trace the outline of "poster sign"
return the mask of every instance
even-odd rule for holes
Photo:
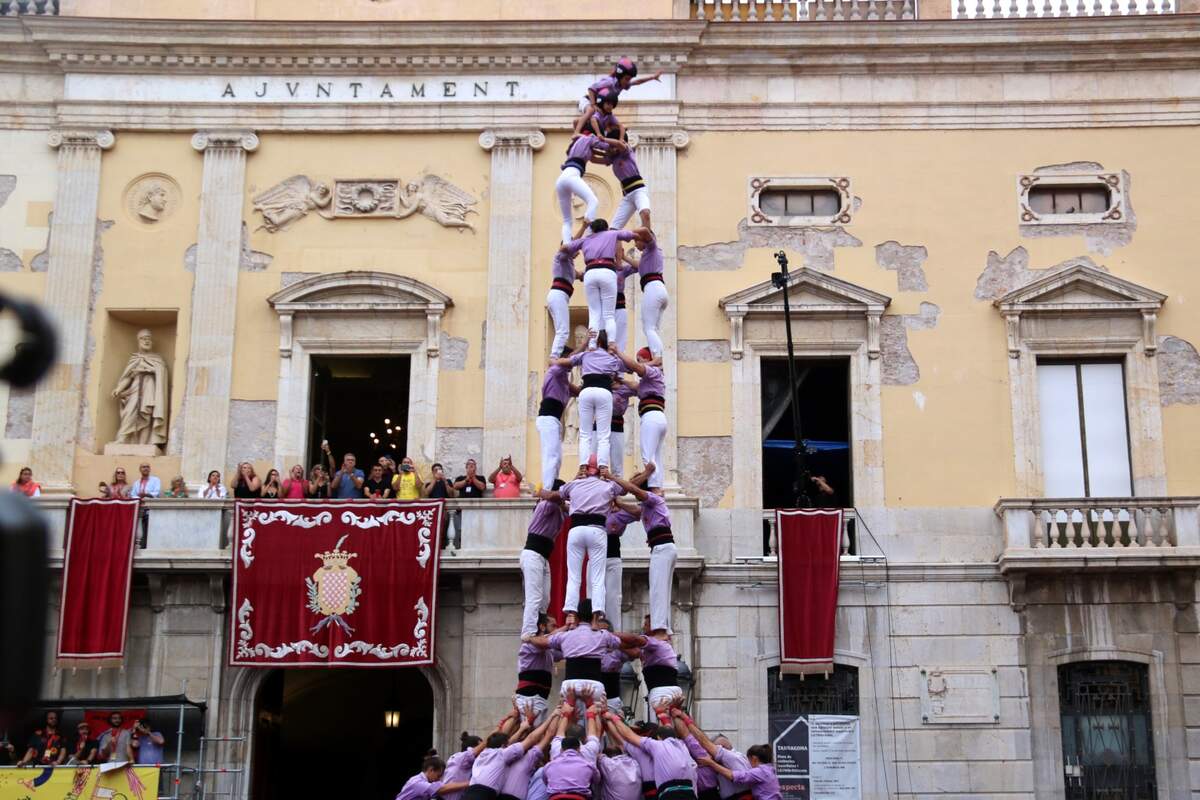
[[[802,715],[772,714],[770,718],[770,734],[775,756],[775,766],[785,800],[857,800],[861,799],[859,718],[855,716],[829,715]]]
[[[82,800],[151,800],[159,795],[159,768],[149,766],[131,766],[124,762],[112,765],[113,769],[96,766],[83,766],[37,767],[25,769],[0,769],[0,800],[62,800],[67,797]]]

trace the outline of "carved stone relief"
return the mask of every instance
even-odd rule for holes
[[[472,208],[478,201],[465,191],[437,175],[427,175],[406,183],[401,178],[335,179],[331,184],[315,181],[304,175],[295,175],[268,189],[252,198],[254,209],[262,215],[263,223],[260,228],[272,233],[284,230],[313,210],[326,219],[353,218],[380,218],[403,219],[419,212],[445,227],[475,229],[466,217],[477,212]]]
[[[133,180],[125,190],[124,205],[131,219],[146,226],[154,226],[170,217],[179,207],[182,193],[178,183],[170,177],[162,173],[155,172],[143,175]]]

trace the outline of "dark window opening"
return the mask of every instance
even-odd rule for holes
[[[766,215],[776,217],[835,217],[841,212],[841,197],[838,191],[823,189],[772,189],[762,191],[758,198],[759,209]]]
[[[858,671],[855,667],[835,664],[832,674],[827,676],[811,675],[802,677],[797,675],[781,675],[779,666],[768,668],[768,714],[807,715],[814,714],[859,716],[859,692]]]
[[[1093,661],[1062,665],[1058,669],[1065,792],[1065,800],[1151,800],[1157,796],[1148,670],[1144,664],[1116,661]]]
[[[287,798],[341,798],[345,800],[373,800],[398,794],[405,781],[419,770],[423,754],[432,746],[433,696],[429,683],[417,669],[356,670],[334,669],[293,669],[275,671],[265,679],[255,705],[253,761],[250,783],[252,800],[283,800]]]
[[[1068,185],[1047,186],[1031,188],[1028,193],[1028,203],[1031,210],[1039,214],[1103,214],[1109,210],[1111,203],[1111,194],[1109,189],[1103,186],[1087,184],[1074,186]]]
[[[359,467],[373,463],[386,454],[399,461],[407,452],[410,356],[371,357],[312,357],[308,453],[308,468],[321,460],[321,442],[328,440],[338,467],[345,452],[355,453]]]

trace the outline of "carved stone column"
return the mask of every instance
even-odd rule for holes
[[[188,484],[200,484],[210,469],[226,469],[233,354],[240,255],[246,155],[258,147],[258,137],[250,131],[201,131],[192,136],[192,146],[204,154],[202,188],[191,317],[181,470]]]
[[[637,131],[636,155],[643,176],[649,186],[653,228],[664,257],[664,280],[670,301],[660,323],[660,333],[664,344],[663,365],[666,382],[666,412],[668,428],[663,447],[664,486],[677,488],[679,484],[677,465],[677,421],[678,417],[677,328],[677,152],[689,144],[689,136],[685,130],[651,130]],[[641,325],[630,318],[630,325]]]
[[[55,323],[59,334],[59,356],[57,365],[36,391],[32,432],[32,470],[46,492],[71,492],[75,451],[79,434],[86,364],[89,357],[88,339],[92,318],[98,199],[102,151],[113,147],[114,135],[108,130],[70,130],[50,132],[48,145],[58,149],[57,185],[48,250],[49,259],[43,306]]]
[[[482,469],[486,475],[504,455],[512,454],[519,462],[526,456],[526,442],[529,358],[532,201],[532,154],[546,143],[541,130],[484,130],[479,139],[480,146],[491,152],[491,162],[487,313]]]

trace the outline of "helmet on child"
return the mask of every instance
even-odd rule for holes
[[[638,69],[633,60],[627,57],[622,57],[616,63],[612,71],[613,76],[619,78],[625,76],[636,77],[638,73]]]

